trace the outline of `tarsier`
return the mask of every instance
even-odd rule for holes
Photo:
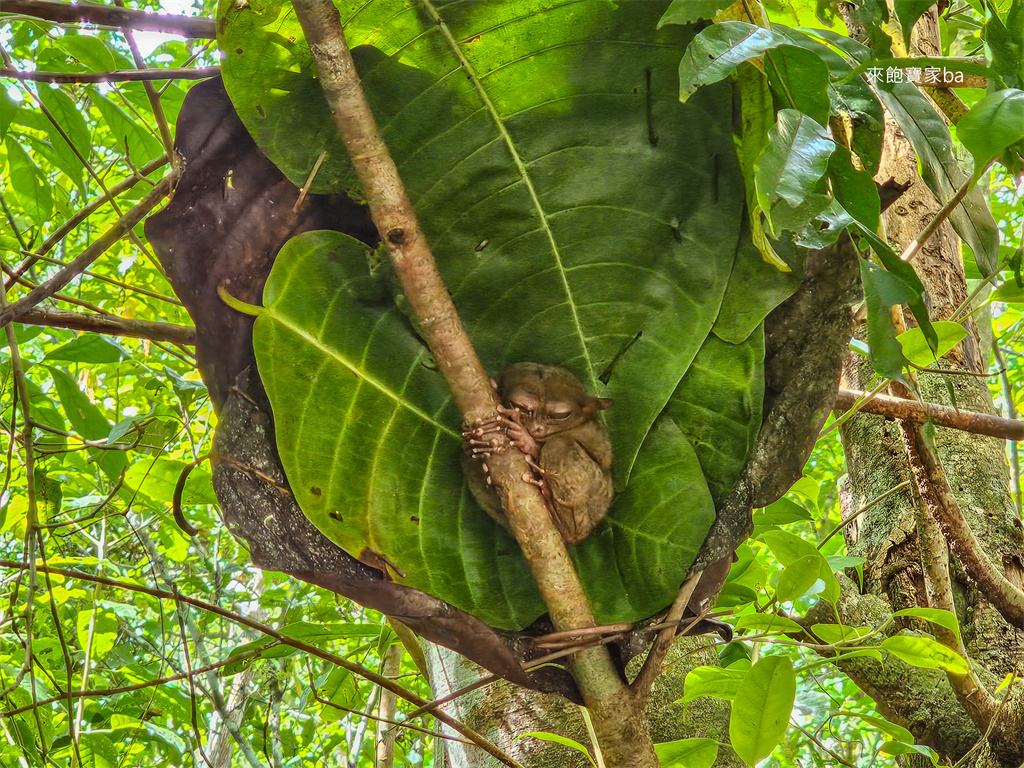
[[[566,369],[533,363],[518,363],[505,369],[493,383],[502,402],[495,417],[464,432],[465,463],[468,485],[479,505],[493,518],[508,527],[498,495],[491,484],[487,460],[495,448],[494,438],[505,430],[512,445],[524,454],[532,472],[523,478],[540,488],[557,527],[567,544],[582,541],[605,516],[613,498],[611,442],[597,411],[610,408],[613,400],[589,396],[579,379]]]

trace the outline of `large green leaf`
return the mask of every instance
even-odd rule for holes
[[[477,508],[463,485],[457,417],[441,376],[429,365],[430,357],[392,301],[382,281],[369,275],[363,245],[339,233],[313,232],[294,239],[280,252],[265,293],[266,309],[257,320],[254,340],[260,372],[274,406],[281,455],[293,490],[306,515],[338,544],[357,555],[368,548],[388,558],[403,573],[402,580],[502,626],[524,626],[544,610],[516,542]],[[647,616],[670,600],[714,516],[713,504],[693,449],[671,419],[658,420],[639,455],[629,486],[617,496],[610,514],[591,537],[572,551],[598,615],[608,621]]]
[[[457,307],[487,368],[495,372],[511,362],[529,360],[565,365],[578,373],[591,392],[616,399],[606,418],[613,440],[618,495],[606,520],[572,552],[600,621],[634,620],[648,615],[670,602],[714,518],[708,475],[717,496],[730,486],[758,426],[762,383],[760,321],[774,303],[760,300],[758,283],[742,284],[749,271],[733,274],[745,195],[731,140],[731,90],[724,85],[703,89],[685,105],[679,104],[674,68],[691,32],[674,28],[654,31],[664,4],[594,2],[582,20],[573,7],[540,2],[444,5],[440,26],[427,5],[402,10],[383,2],[341,7],[349,41],[377,46],[355,50],[361,78]],[[273,404],[282,459],[300,507],[323,532],[354,555],[370,548],[398,566],[398,578],[503,627],[522,627],[544,610],[515,541],[478,509],[464,488],[460,462],[459,420],[432,359],[378,277],[371,276],[362,247],[337,235],[316,232],[292,241],[278,257],[255,333],[258,364]],[[256,1],[242,8],[229,4],[224,37],[226,85],[252,135],[292,179],[301,183],[323,149],[329,152],[319,180],[335,191],[351,189],[349,172],[334,148],[334,132],[290,10]],[[709,338],[728,288],[736,303],[760,306],[719,338]],[[699,406],[701,422],[677,416]]]
[[[462,317],[486,366],[492,371],[522,359],[564,365],[577,373],[592,392],[617,399],[606,417],[615,438],[617,483],[625,481],[642,441],[713,325],[735,255],[743,197],[730,137],[731,103],[727,89],[711,89],[685,107],[677,103],[674,64],[687,38],[677,27],[654,32],[662,4],[589,2],[585,24],[571,7],[540,3],[447,5],[442,27],[418,6],[394,15],[391,3],[364,4],[351,19],[341,10],[352,44],[368,39],[394,57],[364,52],[360,74],[376,115]],[[232,3],[224,40],[226,85],[250,131],[293,181],[303,182],[335,127],[311,96],[316,82],[284,67],[308,68],[308,51],[298,45],[287,47],[285,36],[299,31],[288,10],[269,23],[275,5],[254,3],[238,10]],[[338,165],[336,184],[345,184],[345,172]]]

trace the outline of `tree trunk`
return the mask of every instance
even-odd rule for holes
[[[839,614],[846,623],[878,625],[891,611],[920,606],[936,607],[936,582],[947,578],[967,653],[978,680],[991,695],[1007,673],[1024,674],[1024,661],[1020,649],[1024,636],[1004,619],[966,577],[911,483],[906,491],[892,495],[847,526],[844,532],[851,555],[865,557],[863,589],[846,580]],[[864,658],[839,665],[875,701],[880,712],[912,731],[917,742],[934,747],[943,760],[956,761],[976,747],[974,764],[1018,768],[1023,756],[1018,738],[985,737],[944,673],[912,668],[888,656],[882,665]],[[938,454],[965,517],[992,562],[1019,588],[1024,538],[1008,492],[1009,480],[1004,441],[937,427],[935,440]],[[900,425],[867,415],[856,417],[839,429],[849,470],[841,498],[844,519],[897,484],[912,478]],[[940,208],[919,177],[913,150],[894,122],[887,118],[884,152],[878,178],[913,182],[911,187],[884,215],[889,241],[906,247]],[[918,254],[914,265],[926,287],[926,298],[933,320],[948,320],[967,295],[959,241],[946,223]],[[985,378],[967,375],[945,376],[921,373],[918,380],[923,400],[986,413],[995,413]],[[964,324],[969,336],[937,367],[981,373],[984,369],[977,326],[969,318]],[[844,371],[844,387],[866,389],[873,374],[869,363],[851,354]],[[999,714],[1000,726],[1021,722],[1021,693],[1016,685]],[[918,622],[902,622],[896,627],[935,634],[935,627]],[[955,402],[949,397],[947,382],[955,394]]]
[[[450,713],[490,739],[514,758],[531,768],[589,768],[590,764],[583,755],[565,746],[533,738],[515,739],[522,734],[536,731],[555,733],[590,747],[590,740],[578,708],[559,696],[542,694],[501,681],[460,698],[447,705]],[[718,656],[709,637],[684,637],[676,641],[667,658],[665,671],[656,681],[647,704],[648,725],[655,743],[693,737],[708,737],[727,743],[729,727],[729,705],[721,700],[703,697],[686,706],[680,704],[686,672],[698,666],[718,666]],[[431,687],[435,697],[441,697],[475,682],[480,676],[479,667],[447,649],[423,642]],[[475,747],[449,741],[435,747],[434,768],[491,768],[498,763]],[[730,749],[722,747],[715,768],[741,768],[743,764]],[[631,675],[637,673],[643,657],[637,657],[627,668]]]

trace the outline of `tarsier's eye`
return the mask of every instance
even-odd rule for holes
[[[553,409],[548,412],[549,417],[554,420],[564,421],[570,417],[573,411],[566,409]]]

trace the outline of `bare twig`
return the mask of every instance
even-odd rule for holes
[[[42,307],[35,307],[24,314],[17,320],[21,323],[51,327],[60,327],[75,330],[167,342],[179,345],[195,345],[195,329],[187,326],[180,326],[169,323],[123,318],[111,315],[92,315]]]
[[[703,571],[697,571],[684,581],[665,619],[669,625],[659,632],[647,656],[639,673],[632,684],[632,688],[642,697],[648,696],[655,680],[661,673],[661,667],[675,637],[678,629],[677,624],[682,618],[689,601],[701,578]]]
[[[879,394],[859,407],[859,412],[884,416],[888,418],[908,420],[920,424],[930,419],[937,425],[968,432],[1019,441],[1024,439],[1024,422],[981,413],[961,410],[929,403],[923,405],[913,400]],[[834,407],[838,409],[850,409],[865,393],[860,391],[843,389],[839,391]]]
[[[119,8],[90,2],[67,3],[60,0],[4,0],[3,13],[18,14],[60,23],[89,23],[98,25],[177,34],[187,38],[212,39],[216,37],[216,24],[212,19],[161,14],[151,14],[143,11]]]
[[[172,186],[172,176],[168,174],[145,197],[106,232],[91,244],[77,257],[55,275],[17,301],[0,311],[0,327],[20,318],[28,311],[66,285],[143,219],[169,192]]]
[[[388,678],[384,677],[361,665],[280,632],[267,625],[223,608],[217,605],[173,591],[168,591],[66,569],[47,567],[46,572],[141,593],[155,598],[172,600],[198,608],[271,637],[282,643],[333,664],[393,692],[401,698],[418,707],[429,703]],[[436,709],[430,713],[443,723],[458,732],[506,765],[518,768],[524,768],[476,732],[440,710]],[[12,560],[0,560],[0,568],[25,570],[34,565]]]
[[[219,66],[192,68],[169,68],[165,69],[151,68],[132,70],[117,70],[102,72],[69,73],[37,71],[27,71],[5,68],[0,68],[0,77],[39,82],[76,84],[118,82],[143,82],[182,79],[180,80],[199,80],[217,76],[220,72]]]

